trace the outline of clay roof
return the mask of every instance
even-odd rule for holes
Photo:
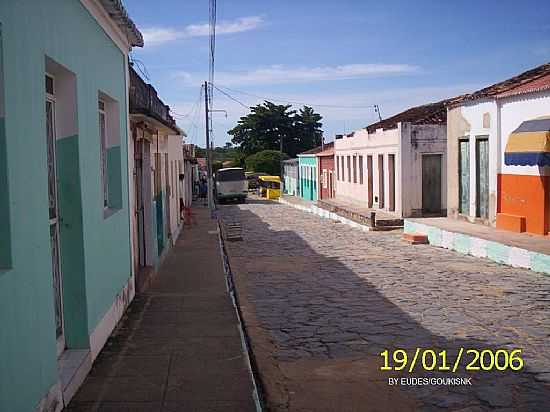
[[[331,148],[325,149],[326,150],[320,152],[315,155],[319,157],[333,156],[334,154],[334,147],[329,147]]]
[[[376,130],[381,128],[385,130],[396,128],[398,123],[403,122],[408,122],[414,124],[446,124],[446,106],[452,99],[449,99],[437,102],[411,108],[386,119],[372,124],[366,127],[369,133],[374,133]]]
[[[505,97],[518,94],[547,89],[550,87],[548,84],[548,76],[550,76],[550,63],[546,63],[506,80],[487,87],[470,94],[467,94],[449,104],[450,107],[459,105],[464,102],[490,97]]]
[[[305,155],[316,154],[320,152],[324,149],[327,149],[334,146],[334,142],[332,142],[324,144],[324,148],[323,146],[319,146],[309,150],[303,152],[298,154],[299,155]]]
[[[129,42],[132,47],[143,47],[144,43],[143,40],[143,36],[129,16],[121,0],[100,0],[101,3],[106,11],[120,29],[127,37]]]
[[[528,83],[522,84],[505,92],[501,93],[497,95],[498,98],[502,98],[507,97],[524,94],[538,92],[550,89],[550,74],[546,75]]]

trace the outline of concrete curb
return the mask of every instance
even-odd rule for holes
[[[226,286],[232,300],[233,305],[235,309],[239,323],[239,329],[243,351],[246,356],[246,359],[254,389],[253,396],[257,412],[264,412],[264,391],[257,365],[243,318],[235,289],[235,285],[230,265],[229,259],[222,234],[221,222],[218,218],[218,233],[220,249],[226,281]]]
[[[430,246],[431,245],[456,251],[463,254],[471,255],[475,257],[486,258],[498,263],[514,267],[523,268],[548,275],[550,275],[550,255],[543,254],[472,236],[444,230],[437,227],[427,225],[405,219],[404,233],[417,233],[427,235]]]
[[[320,217],[340,222],[347,225],[366,232],[374,230],[371,227],[364,225],[341,216],[337,214],[321,208],[315,205],[310,205],[309,207],[287,201],[279,197],[279,203],[289,206],[308,213],[311,213]]]

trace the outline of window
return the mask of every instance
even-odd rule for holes
[[[3,190],[0,190],[0,226],[3,230],[0,230],[0,268],[7,268],[11,267],[11,250],[10,239],[9,208],[8,187],[6,157],[6,139],[5,120],[4,97],[4,85],[2,37],[2,26],[0,23],[0,186]]]
[[[364,180],[363,173],[363,156],[359,156],[359,183],[362,184],[363,184],[363,178]]]
[[[346,160],[347,162],[347,168],[348,182],[352,183],[351,182],[351,157],[349,156],[348,155]]]
[[[100,151],[100,169],[102,192],[102,203],[105,211],[104,216],[106,218],[111,215],[110,210],[117,210],[122,208],[122,168],[119,103],[104,93],[98,91],[98,127]]]
[[[99,122],[100,139],[101,161],[101,172],[103,192],[103,204],[104,208],[108,208],[108,181],[107,158],[107,148],[106,125],[105,102],[101,100],[98,100]]]
[[[340,169],[339,156],[336,156],[336,162],[337,180],[341,179],[340,178]]]
[[[357,183],[357,157],[355,154],[353,157],[353,183]]]

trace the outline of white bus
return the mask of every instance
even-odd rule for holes
[[[219,203],[223,203],[224,201],[233,199],[243,203],[246,201],[248,190],[248,185],[243,168],[222,168],[217,171],[215,176],[216,182],[216,198]]]

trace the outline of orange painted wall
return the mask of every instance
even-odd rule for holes
[[[526,231],[534,234],[545,235],[549,233],[550,213],[550,176],[537,176],[521,175],[499,174],[497,184],[498,196],[497,209],[497,213],[503,213],[520,216],[526,217]]]

